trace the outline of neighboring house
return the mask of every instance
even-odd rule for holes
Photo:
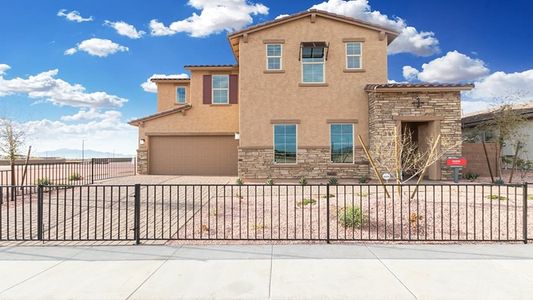
[[[481,142],[482,136],[483,135],[486,141],[494,141],[495,133],[489,130],[480,130],[479,125],[487,124],[494,119],[495,113],[501,107],[497,107],[492,109],[473,113],[467,115],[462,118],[463,135],[468,139],[472,140],[475,142]],[[521,137],[522,148],[519,152],[519,157],[525,160],[533,160],[533,103],[527,103],[523,104],[514,104],[511,109],[528,120],[525,125],[517,129],[517,136]],[[504,146],[501,152],[501,156],[514,156],[516,149],[516,141],[504,141]]]
[[[142,174],[237,175],[245,179],[285,178],[325,178],[329,177],[350,178],[371,175],[370,167],[357,136],[361,136],[366,145],[373,151],[377,140],[387,131],[408,126],[416,132],[420,141],[441,134],[443,143],[461,141],[460,113],[460,92],[473,88],[468,84],[388,84],[387,46],[398,36],[398,32],[351,18],[316,10],[310,10],[232,33],[228,37],[231,49],[237,61],[237,65],[207,65],[185,66],[190,72],[190,79],[153,79],[158,88],[158,113],[129,122],[139,128],[138,172]],[[440,179],[442,174],[450,175],[443,158],[442,162],[431,167],[428,174],[431,179]],[[459,145],[449,151],[449,156],[461,156],[461,149]]]

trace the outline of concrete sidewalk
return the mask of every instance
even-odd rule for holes
[[[533,295],[533,245],[416,245],[344,244],[334,245],[167,246],[29,247],[12,247],[0,248],[0,299],[203,299],[207,298],[234,299],[468,299],[531,299]]]

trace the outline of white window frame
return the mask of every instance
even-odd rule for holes
[[[275,123],[277,124],[273,124],[272,128],[273,154],[273,163],[277,165],[297,165],[298,163],[298,158],[299,154],[298,147],[298,142],[299,144],[298,137],[299,127],[297,123]],[[296,130],[295,131],[296,154],[296,159],[294,163],[284,163],[276,162],[275,153],[275,146],[276,148],[275,139],[275,126],[277,126],[278,125],[295,125]]]
[[[283,70],[283,44],[277,43],[269,43],[265,45],[266,63],[266,70],[269,71],[278,71]],[[268,53],[268,46],[270,46],[271,45],[279,45],[280,47],[280,56],[269,56]],[[280,60],[280,68],[278,69],[271,69],[269,68],[268,59],[270,58],[279,58]]]
[[[224,105],[229,104],[229,94],[230,84],[229,79],[230,81],[229,75],[225,74],[220,74],[218,75],[212,75],[211,90],[211,104],[216,105]],[[224,103],[215,103],[214,100],[214,91],[216,90],[226,90],[227,92],[227,101]],[[226,77],[228,81],[228,87],[226,88],[215,88],[214,85],[214,81],[215,77]]]
[[[185,87],[181,86],[177,86],[176,89],[176,103],[179,104],[183,104],[187,103],[187,89]],[[185,98],[184,96],[183,102],[179,101],[179,95],[178,90],[180,89],[184,89],[185,93]]]
[[[363,43],[361,42],[345,42],[345,68],[348,70],[359,70],[363,69]],[[357,43],[360,45],[360,55],[348,54],[348,44],[354,44]],[[356,57],[358,56],[359,58],[359,68],[350,68],[348,65],[348,58],[351,57]]]
[[[301,69],[301,83],[304,84],[322,84],[326,83],[326,76],[325,67],[326,63],[325,54],[323,58],[322,56],[323,61],[321,62],[304,62],[303,59],[302,55],[303,55],[303,51],[301,51],[302,53],[301,55],[300,53]],[[323,81],[321,82],[314,81],[312,82],[305,82],[304,79],[304,73],[303,68],[304,70],[304,64],[322,64],[323,68]]]
[[[356,127],[354,123],[330,123],[329,126],[329,146],[330,150],[329,157],[329,162],[333,164],[344,164],[342,165],[350,164],[354,164],[355,162],[355,134]],[[352,127],[352,153],[353,153],[351,162],[341,163],[337,162],[333,162],[332,157],[332,139],[331,141],[332,135],[332,125],[351,125]]]

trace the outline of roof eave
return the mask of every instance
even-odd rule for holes
[[[365,91],[369,93],[372,92],[378,92],[382,93],[393,92],[416,92],[420,91],[439,92],[451,92],[458,91],[456,92],[465,91],[469,91],[473,89],[473,87],[407,87],[401,88],[403,87],[398,87],[396,88],[381,88],[369,89],[365,89]]]
[[[190,109],[192,106],[190,104],[186,104],[169,110],[156,113],[148,116],[133,120],[129,121],[128,124],[137,127],[141,125],[145,122],[155,119],[163,117],[176,113],[184,111]]]

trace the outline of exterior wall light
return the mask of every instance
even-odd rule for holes
[[[139,143],[141,144],[139,145],[144,145],[146,141],[144,140],[146,139],[140,139]]]

